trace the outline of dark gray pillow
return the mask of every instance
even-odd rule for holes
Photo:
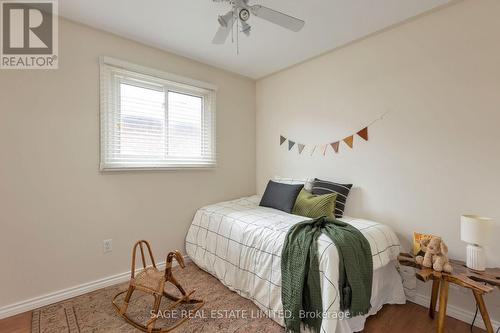
[[[260,203],[260,206],[272,208],[280,210],[289,213],[291,213],[295,203],[297,197],[304,185],[300,184],[295,185],[279,183],[273,181],[269,181],[263,196]]]

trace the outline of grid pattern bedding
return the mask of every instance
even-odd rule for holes
[[[281,255],[284,239],[290,227],[294,224],[308,219],[301,216],[294,215],[270,208],[259,207],[259,196],[253,196],[203,207],[198,210],[190,227],[186,239],[186,252],[196,265],[215,276],[225,285],[242,296],[251,300],[270,317],[280,324],[284,325],[281,297]],[[320,277],[324,316],[321,331],[331,333],[335,332],[338,318],[343,315],[339,313],[338,282],[338,253],[332,241],[323,234],[318,241],[318,247],[320,254]],[[349,223],[360,230],[370,243],[373,259],[374,271],[396,259],[400,251],[400,244],[398,238],[388,226],[368,220],[345,217],[339,220]]]

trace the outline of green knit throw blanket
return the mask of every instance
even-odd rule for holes
[[[319,332],[323,315],[319,268],[318,239],[323,232],[333,241],[338,251],[339,257],[339,284],[340,310],[347,312],[350,317],[367,314],[371,307],[370,300],[371,296],[373,272],[372,254],[369,243],[359,230],[348,224],[337,220],[322,217],[317,219],[301,222],[294,225],[287,234],[282,252],[281,264],[282,280],[282,302],[285,315],[286,332],[300,333],[301,325],[315,332]],[[316,315],[300,315],[302,314],[310,314]]]

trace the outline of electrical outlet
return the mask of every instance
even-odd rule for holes
[[[108,240],[103,240],[103,253],[108,253],[112,252],[112,239],[106,239]]]

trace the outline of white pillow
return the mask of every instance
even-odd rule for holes
[[[274,181],[280,183],[288,184],[292,185],[299,184],[303,184],[305,190],[310,191],[312,190],[313,180],[314,182],[314,177],[310,178],[292,178],[277,176],[275,176],[273,180]]]

